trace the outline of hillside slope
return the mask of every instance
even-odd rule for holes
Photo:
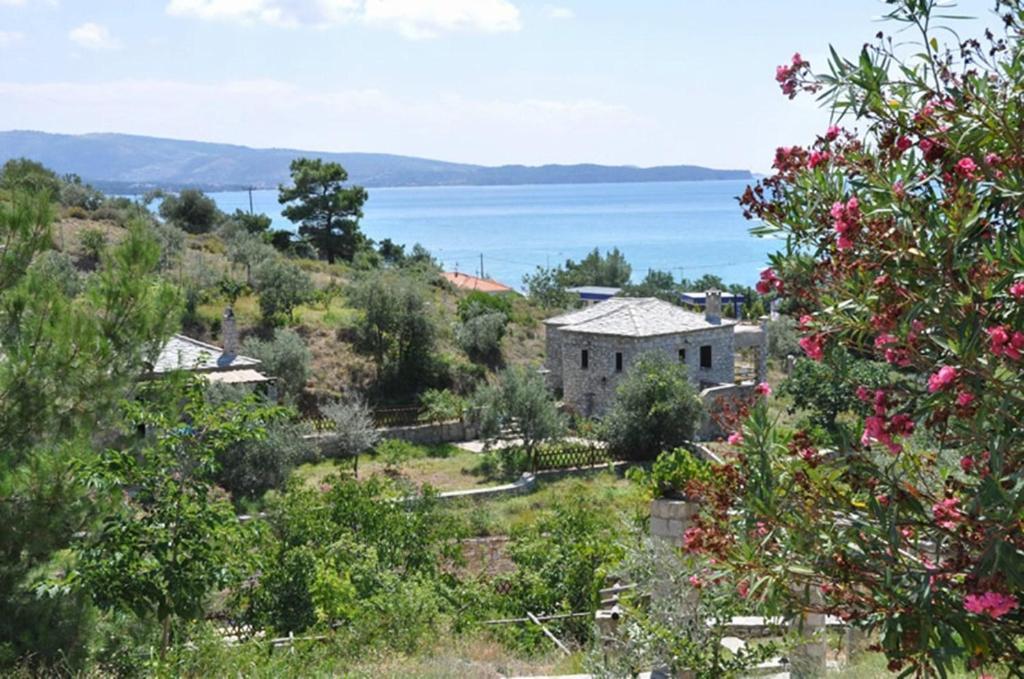
[[[0,132],[0,163],[12,158],[27,157],[41,162],[59,173],[75,173],[100,188],[116,192],[133,192],[155,187],[166,188],[197,187],[209,190],[251,187],[272,188],[288,180],[288,165],[296,156],[312,156],[341,163],[348,171],[352,182],[369,187],[392,186],[494,185],[615,182],[686,181],[725,179],[751,179],[751,172],[744,170],[720,170],[684,165],[645,168],[588,164],[531,166],[513,165],[494,167],[456,163],[399,155],[368,153],[329,153],[288,149],[256,149],[243,146],[118,134],[63,135],[29,131]]]

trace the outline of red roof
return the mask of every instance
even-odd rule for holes
[[[458,272],[445,272],[441,275],[455,287],[466,290],[473,290],[488,293],[500,293],[513,292],[513,289],[505,285],[492,280],[481,278]]]

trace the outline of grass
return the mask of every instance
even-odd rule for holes
[[[400,477],[416,486],[429,485],[441,491],[449,491],[497,484],[496,480],[472,473],[481,458],[481,454],[463,450],[452,444],[413,445],[414,457],[401,465],[398,471]],[[318,486],[328,475],[351,472],[352,464],[348,461],[325,460],[320,462],[302,465],[293,472],[311,486]],[[380,457],[372,453],[359,456],[358,473],[360,479],[370,478],[376,475],[395,476]]]
[[[453,512],[469,526],[472,533],[479,536],[506,535],[518,528],[532,524],[543,514],[551,510],[555,505],[568,499],[599,511],[619,515],[626,521],[633,521],[647,514],[647,497],[639,486],[610,471],[594,471],[581,476],[575,475],[543,476],[539,477],[534,492],[522,495],[505,495],[481,499],[449,500]]]

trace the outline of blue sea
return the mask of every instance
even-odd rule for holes
[[[556,265],[568,258],[578,260],[596,246],[603,251],[617,246],[633,266],[633,280],[640,281],[649,269],[667,270],[692,279],[711,272],[729,283],[753,284],[767,260],[767,254],[779,248],[779,242],[751,237],[749,230],[754,224],[745,220],[735,199],[746,187],[747,181],[678,182],[512,186],[373,188],[364,209],[363,231],[374,240],[389,238],[410,248],[417,241],[430,250],[446,269],[478,274],[482,254],[484,275],[519,289],[524,275],[539,266]],[[275,228],[295,229],[281,214],[275,190],[253,191],[253,210],[273,216]],[[211,192],[221,210],[249,209],[248,192]]]

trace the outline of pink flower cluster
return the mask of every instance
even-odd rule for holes
[[[990,340],[990,350],[995,356],[999,357],[1004,356],[1015,361],[1021,359],[1021,350],[1024,349],[1024,333],[1015,330],[1012,334],[1005,326],[993,326],[986,329],[988,335]]]
[[[834,228],[838,235],[837,247],[841,250],[848,249],[854,245],[851,238],[852,232],[859,225],[860,219],[859,200],[854,196],[844,203],[840,201],[835,202],[829,212],[834,221]]]
[[[973,159],[968,156],[961,159],[956,165],[955,169],[958,174],[967,179],[975,180],[979,178],[977,173],[979,168]]]
[[[792,56],[791,65],[781,65],[776,68],[776,74],[775,78],[784,94],[792,100],[796,95],[800,73],[809,66],[809,62],[805,61],[798,52]]]
[[[760,272],[759,280],[755,287],[760,294],[767,294],[773,290],[780,294],[784,294],[784,283],[777,275],[772,268],[767,268]]]
[[[877,337],[874,342],[875,349],[884,350],[885,359],[888,363],[902,367],[908,367],[911,363],[908,349],[899,347],[899,338],[890,334],[882,334]]]
[[[954,383],[957,377],[957,371],[955,367],[951,366],[942,366],[938,371],[929,377],[928,382],[928,392],[933,393],[946,389]]]
[[[822,163],[826,163],[832,157],[829,151],[820,151],[816,150],[812,151],[808,159],[808,168],[812,170]]]
[[[821,361],[824,357],[823,339],[821,335],[816,335],[804,336],[797,342],[809,358],[816,361]]]
[[[766,397],[770,396],[773,392],[771,385],[766,382],[761,382],[755,386],[754,391],[758,394]]]
[[[744,442],[744,438],[742,432],[732,432],[727,438],[727,443],[731,445],[740,445]]]
[[[1018,600],[1013,596],[991,591],[980,594],[967,594],[964,599],[964,607],[968,612],[980,615],[987,615],[995,619],[999,618],[1018,608]]]
[[[946,530],[953,530],[964,518],[958,507],[959,501],[957,498],[948,498],[932,505],[932,509],[933,515],[936,525]]]
[[[1014,298],[1019,299],[1024,298],[1024,281],[1015,281],[1009,288],[1009,292]]]
[[[913,420],[907,414],[901,413],[895,415],[891,418],[887,417],[888,402],[885,390],[880,389],[875,391],[873,398],[874,415],[865,418],[865,427],[861,439],[862,445],[868,446],[876,442],[885,445],[891,453],[898,454],[903,451],[903,446],[895,441],[893,437],[902,437],[911,434],[915,427]],[[869,392],[864,386],[857,388],[857,396],[862,400],[868,400]]]

